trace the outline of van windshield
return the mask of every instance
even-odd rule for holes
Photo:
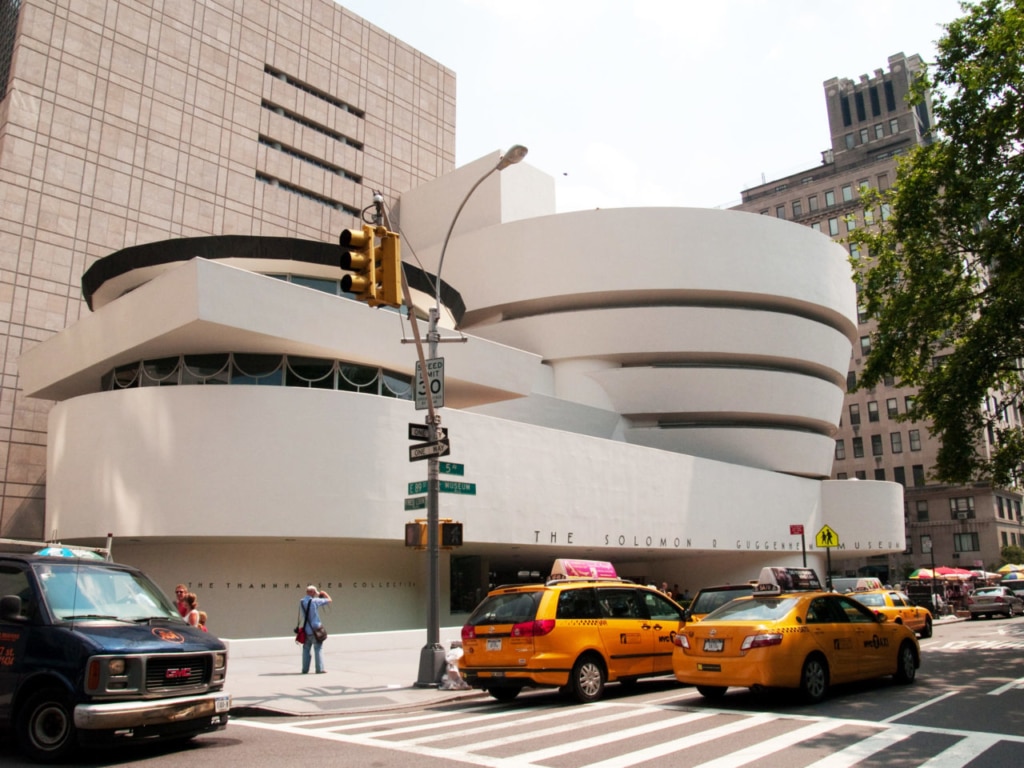
[[[51,613],[58,620],[117,620],[131,622],[139,622],[151,619],[181,619],[176,609],[151,581],[140,574],[99,564],[73,563],[35,563],[33,567]]]

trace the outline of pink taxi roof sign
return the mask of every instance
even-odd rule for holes
[[[617,579],[618,575],[612,563],[605,561],[569,559],[560,558],[555,560],[551,571],[550,580],[562,580],[575,578],[598,579]]]

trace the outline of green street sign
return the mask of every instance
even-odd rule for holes
[[[408,493],[412,495],[428,493],[428,481],[419,481],[417,482],[412,482],[408,484]]]
[[[443,480],[439,482],[439,492],[468,495],[476,495],[476,483],[468,483]]]
[[[463,476],[465,473],[465,466],[462,464],[443,461],[439,461],[439,472],[442,474],[456,475]]]
[[[420,496],[418,497],[406,498],[404,501],[404,509],[407,511],[426,508],[426,497]]]

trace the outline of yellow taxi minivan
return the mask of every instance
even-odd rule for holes
[[[657,589],[620,579],[611,563],[600,561],[557,559],[547,583],[503,586],[492,590],[471,615],[462,629],[463,654],[459,662],[460,673],[470,686],[484,690],[500,701],[512,700],[526,687],[558,687],[582,704],[600,699],[608,682],[632,683],[642,677],[672,674],[673,637],[684,625],[684,609]]]

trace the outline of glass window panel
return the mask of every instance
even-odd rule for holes
[[[288,356],[284,386],[330,389],[335,389],[335,363],[331,360],[316,358]]]
[[[339,280],[333,280],[292,275],[290,282],[294,284],[306,287],[333,295],[340,295]]]
[[[369,390],[376,394],[378,388],[377,384],[380,374],[380,368],[349,364],[344,364],[339,367],[339,377],[338,386],[339,390],[360,392]]]
[[[207,354],[187,355],[183,356],[182,384],[227,384],[230,380],[230,357],[226,352],[217,354]]]
[[[412,377],[388,371],[383,371],[383,385],[381,394],[386,397],[392,397],[404,400],[413,400],[412,385]]]
[[[283,358],[279,355],[271,355],[240,353],[232,354],[232,361],[231,384],[281,385],[283,381]]]
[[[176,356],[159,359],[144,361],[142,365],[143,372],[142,381],[142,386],[173,386],[179,384],[180,358]]]

